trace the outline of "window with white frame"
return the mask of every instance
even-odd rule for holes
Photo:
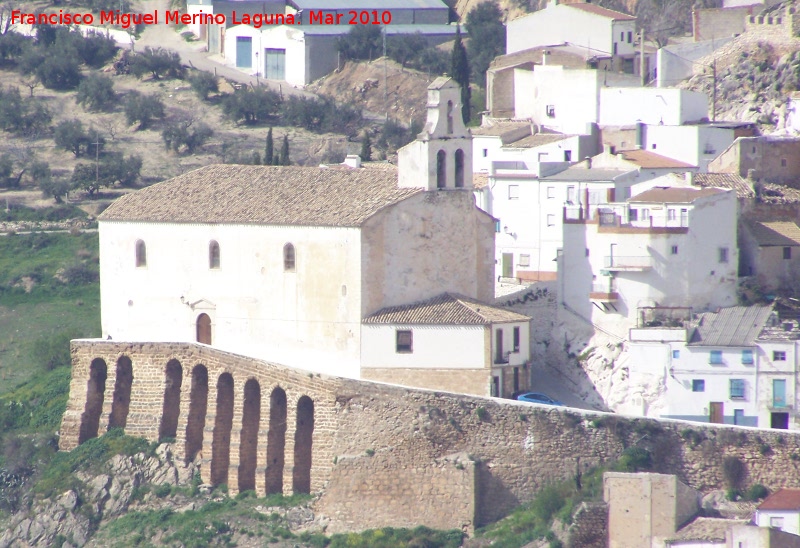
[[[518,199],[519,197],[519,185],[509,185],[508,190],[508,198],[511,199]]]
[[[644,221],[649,221],[650,219],[650,210],[644,207],[641,211],[641,220]]]
[[[754,362],[753,350],[749,349],[742,350],[741,363],[748,365],[752,365]]]
[[[710,352],[710,356],[709,363],[712,364],[717,364],[715,365],[723,364],[722,351],[720,350],[711,350]]]
[[[705,383],[704,379],[693,379],[692,382],[692,391],[695,392],[705,392]]]
[[[519,261],[518,265],[527,267],[530,266],[530,255],[528,254],[520,254],[519,257]]]
[[[547,225],[548,227],[555,226],[555,215],[553,214],[548,214],[547,217]]]
[[[786,361],[786,352],[784,351],[773,351],[773,361]]]
[[[720,247],[718,250],[718,262],[721,263],[728,263],[729,259],[729,249],[726,247]]]
[[[547,198],[550,199],[556,198],[555,197],[555,187],[549,186],[551,187],[547,187]]]
[[[396,353],[413,353],[413,334],[412,330],[396,330]]]
[[[676,210],[671,208],[669,209],[668,210],[668,219],[669,221],[673,221],[676,220],[676,215],[677,217]]]

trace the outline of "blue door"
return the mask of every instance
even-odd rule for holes
[[[265,65],[264,74],[267,79],[276,80],[285,80],[285,61],[286,51],[285,49],[265,48],[264,53]]]
[[[782,379],[774,379],[773,382],[773,407],[777,408],[782,407],[786,407],[786,381]]]
[[[236,68],[252,68],[252,37],[237,37],[236,42]]]

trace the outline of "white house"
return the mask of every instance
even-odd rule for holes
[[[479,302],[493,299],[494,219],[475,207],[472,193],[470,136],[460,119],[460,88],[449,78],[439,78],[429,87],[428,122],[418,140],[401,150],[399,172],[376,169],[341,169],[218,165],[205,167],[120,198],[99,217],[102,336],[125,341],[196,341],[234,352],[305,369],[356,378],[362,376],[362,320],[381,309],[420,302],[449,291]],[[429,387],[433,384],[424,366],[410,383]],[[487,370],[481,393],[489,394],[491,372]],[[386,363],[393,356],[381,359],[372,352],[372,364]],[[388,356],[397,353],[394,343],[382,349]],[[428,371],[430,377],[441,377],[441,371]],[[420,363],[432,363],[422,354]],[[421,157],[409,158],[415,150]],[[484,333],[474,333],[483,342]]]
[[[794,535],[800,535],[800,489],[783,488],[768,496],[758,507],[755,514],[754,520],[758,526],[775,528]]]
[[[584,317],[606,325],[618,324],[622,328],[629,327],[641,319],[642,309],[692,307],[696,310],[706,310],[736,304],[738,254],[736,245],[737,225],[736,193],[720,189],[681,186],[661,187],[655,185],[665,181],[674,184],[669,178],[659,178],[632,187],[633,196],[625,199],[618,192],[584,196],[563,209],[563,255],[558,264],[561,290],[565,303]]]
[[[273,24],[256,28],[250,25],[239,25],[229,28],[225,33],[224,55],[226,63],[245,72],[272,80],[283,80],[293,85],[302,86],[330,73],[343,63],[336,47],[337,38],[348,33],[352,26],[316,24]],[[457,30],[456,26],[445,24],[393,24],[382,26],[388,36],[419,33],[431,46],[453,39]]]
[[[569,68],[557,65],[541,65],[532,69],[520,68],[514,70],[514,117],[519,118],[529,118],[534,124],[554,131],[584,134],[592,133],[586,128],[590,123],[602,126],[622,126],[635,124],[670,125],[678,126],[708,120],[708,100],[705,94],[676,88],[643,88],[636,77],[593,69]]]
[[[485,394],[488,388],[492,396],[507,397],[530,388],[529,317],[458,295],[446,293],[422,302],[382,309],[364,318],[362,330],[362,378],[409,385],[409,379],[426,378],[428,388],[441,389],[445,388],[458,392]],[[429,371],[439,372],[441,377],[425,376]],[[392,346],[396,349],[393,353],[385,351]]]
[[[540,46],[557,45],[567,43],[583,48],[588,48],[604,54],[628,58],[632,70],[632,61],[635,51],[636,17],[627,14],[607,9],[591,3],[569,3],[561,4],[556,0],[551,0],[544,9],[510,21],[506,29],[507,38],[506,53],[508,54]]]
[[[708,164],[729,147],[735,141],[735,130],[728,127],[722,127],[712,124],[678,125],[662,125],[656,124],[646,124],[643,130],[643,149],[698,167],[698,172],[703,173],[708,172]],[[653,91],[663,90],[663,88],[657,88]]]

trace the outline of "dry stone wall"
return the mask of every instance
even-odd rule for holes
[[[115,392],[117,360],[124,355],[131,359],[133,376],[125,431],[153,440],[158,437],[167,393],[167,363],[177,359],[183,370],[177,410],[176,455],[181,459],[186,446],[194,369],[200,364],[207,369],[209,386],[201,452],[195,458],[205,481],[210,482],[214,450],[227,468],[227,481],[233,494],[238,491],[241,431],[252,431],[253,425],[245,421],[244,386],[252,378],[260,387],[261,405],[256,440],[256,492],[266,493],[265,477],[276,455],[267,460],[270,431],[285,428],[283,492],[290,493],[297,485],[298,470],[310,458],[309,490],[319,494],[316,511],[332,517],[331,530],[356,530],[370,527],[421,524],[437,527],[470,529],[499,519],[519,504],[530,500],[548,482],[575,477],[576,471],[618,459],[626,447],[637,446],[651,451],[656,472],[676,474],[683,483],[702,491],[729,487],[732,478],[742,487],[759,482],[772,489],[796,484],[800,478],[800,439],[793,433],[619,416],[316,375],[224,352],[202,345],[186,343],[124,343],[113,341],[74,341],[71,393],[61,430],[61,449],[76,447],[82,422],[87,423],[87,398],[92,361],[103,359],[108,368],[97,432],[105,432],[113,402],[125,400]],[[217,379],[226,374],[233,378],[233,406],[227,460],[220,457],[227,439],[215,430]],[[286,423],[270,424],[270,396],[278,387],[286,393]],[[313,432],[298,421],[297,404],[305,399],[313,401]],[[722,466],[726,458],[735,458],[744,465],[742,477],[726,478]],[[295,449],[295,438],[304,445]]]

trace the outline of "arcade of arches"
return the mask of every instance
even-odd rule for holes
[[[157,438],[176,440],[176,452],[188,462],[200,457],[203,480],[213,485],[227,484],[232,492],[254,490],[260,494],[285,493],[310,493],[312,488],[312,450],[314,435],[314,399],[304,393],[295,399],[294,412],[290,413],[287,391],[278,384],[268,385],[256,375],[245,375],[244,379],[228,370],[211,371],[202,363],[187,364],[176,358],[166,360],[160,368],[161,379],[155,379],[152,362],[138,372],[136,354],[121,355],[111,364],[101,357],[91,359],[79,421],[77,444],[81,444],[110,428],[121,427],[129,434],[150,437],[133,418],[142,406],[155,404],[153,390],[160,382]]]

